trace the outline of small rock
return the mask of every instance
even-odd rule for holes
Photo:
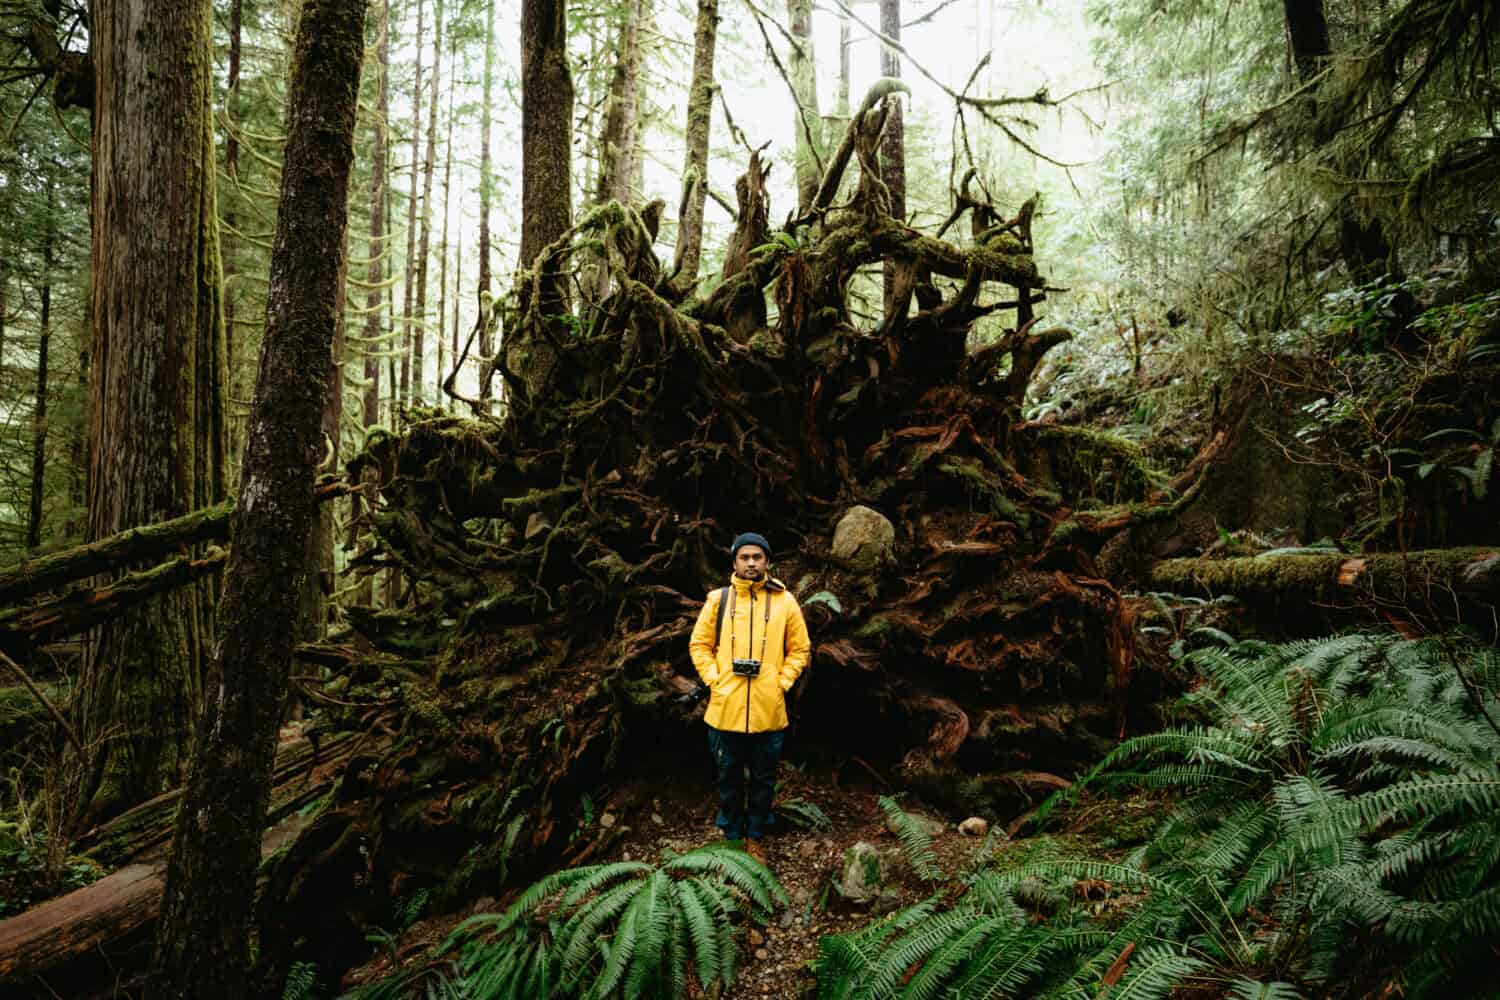
[[[789,907],[781,913],[778,922],[779,929],[789,929],[795,922],[797,918],[797,913],[793,908]]]
[[[623,851],[621,856],[623,861],[629,861],[633,860],[630,850]]]
[[[807,861],[813,859],[818,850],[818,846],[817,842],[810,840],[804,840],[799,842],[796,848],[797,856],[802,860]]]
[[[755,946],[763,945],[765,939],[764,935],[759,930],[751,929],[749,936],[750,943]]]
[[[878,511],[866,506],[855,505],[846,512],[836,526],[831,553],[834,559],[853,572],[868,573],[876,571],[894,561],[895,532],[891,521]]]
[[[757,948],[754,953],[755,957],[757,961],[763,961],[769,958],[769,952],[764,948]]]
[[[939,837],[949,829],[947,823],[915,812],[910,812],[906,814],[931,838]],[[887,831],[894,835],[899,835],[893,823],[888,819],[886,825]]]
[[[616,816],[610,812],[605,812],[600,816],[599,821],[600,826],[607,829],[613,827],[617,821]]]
[[[653,813],[651,816],[651,821],[655,824],[659,826],[664,824],[664,818],[658,813]]]
[[[877,847],[867,842],[861,841],[854,844],[845,854],[841,872],[835,883],[835,888],[843,898],[855,903],[868,903],[876,898],[885,884],[887,875],[885,859]]]
[[[988,833],[989,823],[981,817],[971,816],[958,825],[959,832],[964,835],[974,837],[983,837]]]

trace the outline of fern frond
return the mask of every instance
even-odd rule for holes
[[[901,843],[904,855],[916,874],[925,881],[934,882],[941,880],[944,875],[932,850],[931,839],[927,832],[914,817],[904,811],[894,799],[883,795],[879,800],[879,804],[887,819],[888,823],[896,833]]]
[[[1303,1000],[1303,994],[1292,984],[1281,981],[1274,981],[1265,983],[1242,977],[1231,980],[1229,996],[1235,1000]]]
[[[1174,989],[1205,969],[1207,964],[1204,960],[1190,956],[1174,948],[1163,945],[1150,945],[1136,953],[1129,964],[1116,992],[1110,994],[1112,1000],[1152,1000],[1169,996]]]

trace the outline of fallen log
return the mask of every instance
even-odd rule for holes
[[[0,606],[8,605],[35,594],[44,593],[83,578],[116,571],[121,567],[176,552],[185,547],[208,542],[223,542],[228,540],[233,503],[228,501],[165,521],[126,530],[105,538],[0,568]],[[315,492],[319,502],[350,494],[354,488],[342,481],[318,483]]]
[[[1385,605],[1396,603],[1424,612],[1436,607],[1451,609],[1454,595],[1487,603],[1500,602],[1500,548],[1457,548],[1396,553],[1348,554],[1315,550],[1223,559],[1182,558],[1159,561],[1150,572],[1153,589],[1184,594],[1230,594],[1247,600],[1272,598],[1346,606],[1369,602]]]
[[[181,791],[178,787],[138,805],[85,832],[74,843],[73,850],[106,864],[113,864],[141,856],[169,841]],[[351,733],[342,733],[317,743],[305,739],[286,747],[278,758],[273,778],[274,786],[268,815],[273,821],[317,798],[327,790],[327,782],[313,783],[313,770],[341,766],[356,750],[361,737]]]
[[[183,556],[142,571],[126,575],[99,588],[83,587],[35,605],[10,608],[0,613],[0,647],[13,653],[21,653],[36,646],[88,630],[159,594],[193,582],[218,571],[227,561],[228,550],[211,546],[202,556]]]
[[[133,861],[97,882],[0,922],[0,986],[25,986],[40,975],[89,954],[101,946],[141,930],[156,919],[165,877],[165,843],[170,836],[180,790],[175,790],[139,806],[90,832],[79,843],[94,857],[135,857]],[[305,740],[288,747],[278,765],[261,853],[264,858],[287,840],[287,831],[271,828],[285,820],[304,805],[326,794],[363,739],[357,734],[343,734],[323,744],[321,753]]]

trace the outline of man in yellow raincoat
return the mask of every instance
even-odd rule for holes
[[[736,537],[730,549],[734,570],[729,585],[709,593],[689,643],[694,666],[711,696],[704,716],[718,777],[719,807],[716,823],[727,839],[744,839],[751,854],[765,861],[760,841],[771,825],[776,769],[783,747],[788,718],[785,697],[810,658],[810,642],[801,610],[790,590],[769,575],[770,546],[762,535],[747,532]]]

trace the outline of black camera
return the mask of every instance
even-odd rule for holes
[[[761,664],[760,659],[735,659],[731,662],[734,675],[750,678],[758,676]]]

